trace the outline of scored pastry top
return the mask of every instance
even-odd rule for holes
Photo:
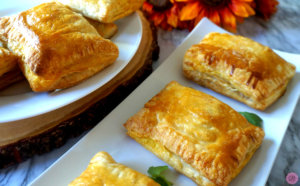
[[[171,82],[158,94],[145,104],[143,108],[126,122],[124,126],[128,129],[128,134],[157,155],[165,161],[175,164],[175,169],[184,170],[183,166],[179,165],[181,161],[169,161],[170,157],[167,152],[181,158],[182,161],[190,165],[198,172],[212,183],[219,185],[227,185],[231,179],[236,176],[252,155],[263,140],[264,134],[262,129],[251,124],[241,115],[230,107],[213,97],[197,90],[182,86],[176,82]],[[196,179],[197,184],[205,182]],[[158,146],[164,146],[159,150]],[[185,175],[190,174],[182,171]],[[161,149],[166,149],[165,152]]]
[[[280,96],[282,95],[289,81],[295,75],[295,66],[287,62],[279,56],[268,47],[262,45],[250,39],[244,37],[227,34],[215,33],[210,33],[198,44],[191,46],[187,51],[184,57],[183,67],[184,73],[188,78],[192,79],[200,84],[213,89],[213,90],[247,103],[252,107],[263,110]],[[217,86],[213,84],[220,84]]]

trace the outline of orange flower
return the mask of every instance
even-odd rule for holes
[[[162,28],[166,30],[172,30],[172,28],[176,28],[183,29],[188,28],[192,29],[192,27],[188,26],[189,23],[184,21],[180,21],[179,16],[180,9],[179,4],[176,3],[172,4],[171,8],[169,8],[165,10],[156,10],[154,6],[150,3],[148,2],[144,2],[143,7],[142,7],[148,18],[152,21],[153,21],[154,25]]]
[[[242,20],[247,17],[251,16],[255,14],[255,12],[251,5],[252,5],[254,0],[169,0],[172,4],[171,8],[162,11],[160,10],[156,10],[151,3],[147,2],[144,3],[143,9],[156,26],[159,26],[165,29],[170,30],[173,28],[187,28],[191,30],[203,17],[208,17],[212,21],[218,25],[222,26],[227,29],[231,31],[236,31],[236,20]]]
[[[187,28],[191,31],[203,17],[208,17],[212,21],[218,25],[223,27],[230,31],[236,32],[236,26],[237,22],[242,22],[244,18],[251,16],[257,13],[258,15],[262,16],[266,20],[270,18],[270,16],[276,12],[278,3],[277,0],[147,0],[143,5],[143,9],[149,19],[153,21],[155,25],[160,27],[166,30],[171,30],[174,28],[184,29]],[[159,5],[163,5],[162,7]]]

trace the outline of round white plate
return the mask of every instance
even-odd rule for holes
[[[137,13],[115,22],[118,26],[118,33],[111,39],[119,47],[119,56],[115,63],[94,76],[81,83],[76,86],[66,89],[47,93],[35,93],[31,91],[27,82],[25,81],[18,83],[4,90],[0,91],[0,123],[14,121],[29,118],[35,116],[54,110],[71,103],[89,94],[102,86],[118,74],[130,61],[136,52],[141,41],[142,29],[142,25],[139,17]],[[42,0],[33,0],[29,1],[19,0],[10,0],[0,4],[0,17],[14,14],[30,8],[42,3]]]

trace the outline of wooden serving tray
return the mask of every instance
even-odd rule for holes
[[[158,58],[159,49],[157,44],[156,31],[154,27],[147,21],[142,12],[139,11],[138,14],[142,23],[142,34],[141,43],[135,55],[125,68],[119,74],[106,84],[92,93],[77,101],[53,111],[31,118],[10,122],[0,124],[0,168],[19,163],[35,155],[48,152],[55,148],[62,146],[69,138],[77,136],[94,126],[114,108],[140,84],[152,71],[152,61]]]

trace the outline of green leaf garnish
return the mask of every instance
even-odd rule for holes
[[[158,166],[156,167],[150,167],[147,172],[148,172],[148,174],[154,177],[156,177],[160,176],[161,173],[168,169],[168,166]]]
[[[168,166],[158,166],[156,167],[150,167],[147,171],[151,178],[162,186],[172,186],[173,184],[172,182],[168,181],[165,177],[161,175],[162,173],[163,172],[168,169]]]
[[[245,112],[238,112],[245,117],[248,121],[250,123],[256,126],[261,127],[262,127],[262,122],[263,120],[257,115],[253,113]]]
[[[156,178],[151,177],[154,181],[158,183],[162,186],[171,186],[174,184],[163,177],[161,176],[159,177],[154,177]]]

